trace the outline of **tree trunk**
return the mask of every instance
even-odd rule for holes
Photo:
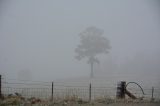
[[[94,77],[93,68],[93,62],[91,62],[91,69],[90,78],[93,78]]]

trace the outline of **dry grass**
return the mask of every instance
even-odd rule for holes
[[[53,99],[52,103],[50,100],[44,100],[37,98],[34,97],[30,98],[26,98],[28,99],[21,97],[23,96],[17,95],[15,96],[11,95],[13,96],[8,96],[3,98],[3,100],[0,100],[0,106],[160,106],[160,101],[156,101],[144,100],[138,99],[134,100],[130,99],[122,99],[124,100],[119,99],[115,99],[108,97],[98,97],[91,101],[92,102],[82,100],[82,99],[75,95],[71,96],[67,96],[63,98],[65,99],[59,98],[53,98]]]

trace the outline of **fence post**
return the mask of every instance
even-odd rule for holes
[[[116,95],[117,99],[125,99],[126,87],[126,82],[125,81],[122,81],[118,82],[117,86],[117,90]]]
[[[92,97],[91,92],[91,82],[89,85],[89,101],[91,101],[91,95]]]
[[[0,99],[2,96],[2,90],[1,92],[2,88],[2,83],[1,85],[2,81],[2,75],[0,75]]]
[[[52,82],[52,90],[51,94],[52,92],[51,96],[51,100],[53,103],[53,95],[54,91],[53,93],[54,88],[53,90],[54,84],[54,82]]]
[[[154,87],[152,87],[152,96],[151,101],[155,100],[154,99]]]

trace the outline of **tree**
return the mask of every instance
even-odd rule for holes
[[[88,64],[92,65],[91,66],[91,68],[90,77],[93,78],[94,76],[93,71],[93,67],[94,63],[99,63],[99,61],[96,56],[99,54],[105,54],[109,53],[109,49],[111,49],[111,47],[109,43],[109,40],[101,35],[103,35],[103,30],[99,29],[95,27],[88,27],[87,29],[79,34],[80,38],[80,42],[81,42],[77,47],[75,50],[76,54],[77,54],[76,59],[80,60],[84,58],[88,58]]]

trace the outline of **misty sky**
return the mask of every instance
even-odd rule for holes
[[[103,67],[106,66],[111,66],[111,61],[118,66],[125,65],[132,59],[136,62],[140,61],[135,57],[138,55],[143,56],[149,60],[154,62],[156,66],[160,66],[160,44],[160,3],[156,0],[78,0],[12,0],[14,1],[1,0],[0,5],[0,73],[8,78],[17,78],[20,71],[27,70],[31,72],[32,78],[34,80],[45,80],[50,81],[56,79],[62,79],[72,77],[90,76],[89,75],[90,68],[85,59],[82,61],[78,61],[74,58],[75,54],[74,50],[79,43],[80,39],[78,34],[83,31],[88,27],[93,26],[104,30],[104,36],[108,38],[112,47],[109,54],[100,56],[101,65],[96,68],[98,70],[102,69],[110,72],[110,67]],[[160,67],[150,71],[154,72],[160,76]],[[122,68],[116,69],[113,65],[112,70],[113,71],[121,73]],[[146,66],[150,65],[150,62],[142,63],[145,67]]]

